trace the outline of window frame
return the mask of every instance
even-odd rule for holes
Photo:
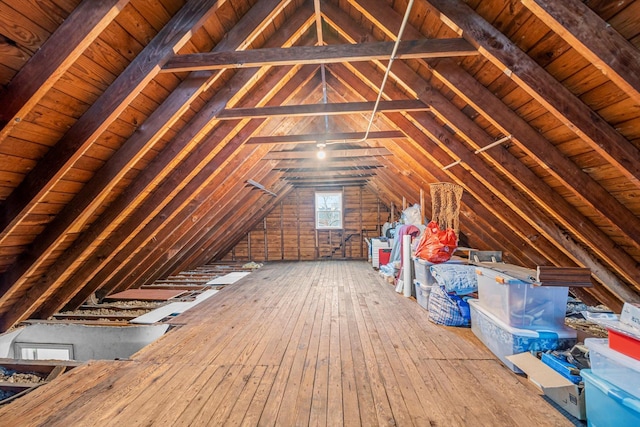
[[[314,208],[315,226],[316,230],[342,230],[344,227],[344,195],[343,191],[330,191],[314,191]],[[319,225],[319,212],[332,212],[326,209],[322,211],[318,209],[318,197],[321,197],[322,195],[331,196],[339,196],[339,225],[335,226],[327,225]]]

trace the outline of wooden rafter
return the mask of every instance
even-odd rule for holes
[[[201,174],[200,180],[210,178],[212,174],[226,158],[224,155],[214,162],[208,162],[215,153],[214,148],[225,138],[221,135],[209,135],[206,143],[191,151],[188,159],[172,172],[164,191],[157,191],[138,208],[134,217],[130,218],[126,225],[133,236],[124,233],[110,236],[112,243],[102,246],[102,250],[107,251],[102,255],[94,257],[83,265],[81,275],[91,275],[95,270],[103,267],[115,254],[113,248],[123,244],[123,239],[135,237],[134,232],[147,217],[157,212],[158,206],[163,206],[168,203],[167,199],[176,187],[180,186],[182,181],[190,178],[190,174],[195,170],[200,170]],[[57,274],[62,274],[68,262],[72,262],[84,248],[88,244],[132,202],[124,197],[114,201],[111,209],[97,220],[76,242],[73,249],[63,256],[64,262],[60,261],[53,270],[62,270]],[[280,88],[279,103],[284,100],[308,79],[312,76],[312,70],[307,68],[306,73],[302,72],[287,80],[284,89]],[[260,126],[255,120],[249,127],[254,127],[251,131],[236,137],[236,143],[228,143],[221,149],[228,156]],[[175,157],[175,152],[169,149],[162,152],[156,160],[159,172],[168,168]],[[66,303],[65,296],[68,300],[71,290],[64,287],[59,298],[49,298],[47,305],[48,311],[54,310]],[[136,180],[126,197],[131,197],[143,191],[155,177],[150,176],[145,179]],[[181,145],[180,139],[184,137],[186,142],[192,140],[188,126],[175,137],[176,144]],[[197,115],[191,122],[194,128],[200,129],[206,124],[205,115]],[[285,69],[271,76],[273,86],[279,84],[288,73]],[[186,190],[181,197],[174,196],[170,203],[184,202],[192,194]],[[230,124],[227,128],[215,129],[225,134],[231,132],[237,125]],[[249,81],[246,75],[235,75],[241,81]],[[258,92],[254,96],[268,96],[270,93]],[[150,239],[154,229],[144,231]],[[51,272],[47,281],[59,277]],[[188,183],[197,187],[202,183],[197,181]],[[210,101],[212,105],[217,105],[216,96]],[[52,284],[41,283],[44,289]],[[228,93],[224,92],[219,95],[226,98]],[[208,166],[203,169],[202,162]],[[206,107],[200,113],[206,112]],[[174,213],[169,209],[169,215]],[[163,221],[164,217],[157,217]]]
[[[572,188],[580,197],[589,200],[598,210],[610,205],[610,218],[621,224],[612,224],[622,229],[630,236],[640,236],[640,222],[619,202],[582,171],[515,113],[452,61],[442,60],[433,68],[434,74],[444,82],[454,91],[505,133],[515,135],[513,141],[533,157],[538,159],[541,165],[548,169],[551,165],[562,182],[569,182],[568,188]],[[594,248],[596,253],[609,264],[616,266],[626,280],[639,287],[640,272],[636,262],[600,230],[587,218],[575,210],[552,189],[506,150],[495,148],[482,154],[493,160],[493,164],[500,169],[524,192],[572,232],[581,241]],[[448,123],[477,148],[489,145],[494,140],[436,90],[430,90],[422,94],[432,106],[432,112]],[[397,64],[394,74],[410,84],[430,87],[426,81],[419,82],[414,72],[402,64]],[[390,25],[399,24],[400,15],[392,15],[391,10],[370,10],[380,24]],[[353,64],[354,68],[363,69],[362,76],[371,74],[363,64]],[[419,32],[409,26],[404,30],[410,36],[416,36]],[[352,38],[358,34],[351,33]]]
[[[2,94],[3,100],[0,104],[0,140],[4,139],[13,128],[40,99],[52,88],[54,84],[112,21],[130,0],[107,0],[96,3],[91,0],[84,0],[73,11],[62,24],[40,48],[13,79]]]
[[[187,54],[175,56],[163,66],[163,71],[177,72],[203,70],[214,70],[228,68],[242,68],[262,66],[300,65],[307,64],[326,64],[330,63],[379,60],[388,60],[393,50],[394,42],[377,42],[369,43],[315,46],[296,46],[282,49],[276,48],[255,49],[243,51],[235,51]],[[427,39],[403,41],[399,44],[395,59],[437,58],[474,55],[478,54],[477,50],[465,40],[460,38],[451,39]]]
[[[367,113],[372,112],[376,102],[356,102],[350,103],[312,104],[275,106],[251,108],[237,108],[224,110],[217,115],[217,120],[231,120],[276,117],[317,116],[346,114]],[[396,100],[392,101],[383,101],[378,104],[377,112],[394,111],[422,111],[430,109],[422,101],[410,100]]]
[[[17,188],[13,191],[0,208],[0,243],[2,243],[9,233],[16,227],[41,199],[81,156],[98,135],[105,131],[108,127],[159,71],[159,67],[188,41],[190,36],[225,0],[191,0],[180,9],[169,22],[91,106],[83,115],[67,132],[64,136],[29,173]]]
[[[184,106],[199,96],[215,76],[210,73],[191,73],[150,116],[145,122],[142,130],[133,134],[82,189],[45,229],[33,245],[28,258],[18,260],[10,271],[0,275],[0,289],[8,289],[17,285],[46,258],[65,237],[70,228],[75,227],[89,216],[95,207],[126,173],[145,155],[168,128],[178,120],[185,111]],[[173,151],[160,156],[147,170],[144,178],[137,181],[138,185],[130,188],[128,203],[138,195],[134,187],[140,187],[139,191],[170,165],[178,151],[187,147],[195,134],[202,131],[210,119],[225,107],[233,95],[232,90],[214,98],[176,139],[172,145]],[[225,49],[244,46],[256,36],[256,20],[265,20],[283,7],[282,0],[273,0],[269,3],[261,3],[261,7],[251,9],[216,48]],[[291,42],[290,38],[295,35],[308,19],[309,11],[303,8],[299,14],[295,15],[276,37],[268,42],[280,45]],[[231,81],[228,88],[239,89],[256,74],[248,71]],[[112,205],[111,216],[118,211],[117,205]],[[105,229],[109,224],[105,221],[100,223]],[[75,247],[79,249],[85,246],[79,242]],[[125,208],[126,204],[122,202],[121,209]],[[91,243],[87,238],[86,245]],[[51,271],[49,276],[54,276]]]
[[[576,0],[567,0],[559,2],[550,0],[522,0],[522,3],[556,33],[600,70],[638,104],[640,104],[640,51],[617,32],[606,22],[597,15],[583,2]]]
[[[479,52],[505,73],[515,82],[587,143],[594,150],[614,166],[640,188],[640,150],[627,140],[580,99],[572,93],[505,36],[482,18],[472,9],[461,1],[439,0],[428,1],[441,12],[441,19],[456,31],[461,31],[464,37],[478,47]]]
[[[640,242],[640,220],[626,207],[550,143],[538,132],[498,99],[488,90],[460,68],[449,62],[442,62],[434,68],[435,74],[453,90],[503,132],[513,135],[512,141],[553,175],[584,202],[600,213],[602,218],[621,231],[638,246]],[[573,216],[578,213],[563,201],[559,203],[556,196],[550,195],[546,205],[553,210],[558,218]],[[579,214],[573,229],[575,233],[594,234],[594,228],[591,222]],[[544,191],[548,194],[553,191],[545,185],[535,181],[523,186],[535,198]],[[604,243],[600,239],[587,242],[597,248],[609,248],[617,246],[612,242]],[[607,250],[614,260],[622,256],[622,252],[614,254]],[[491,150],[486,155],[498,154],[499,150]],[[515,173],[514,178],[523,178],[523,173]],[[443,98],[438,96],[438,102],[442,109]],[[498,160],[496,164],[504,164],[506,160]],[[620,269],[629,272],[629,266]],[[587,224],[588,231],[583,224]]]
[[[637,295],[631,291],[601,263],[579,245],[570,239],[545,215],[520,195],[511,185],[506,183],[485,165],[481,159],[461,145],[456,149],[452,147],[459,143],[452,134],[427,115],[418,112],[411,115],[423,126],[411,137],[416,140],[422,139],[430,144],[425,149],[433,156],[437,156],[440,168],[456,160],[461,159],[470,166],[478,178],[471,179],[466,171],[460,166],[449,169],[446,172],[456,179],[460,184],[467,188],[480,177],[481,181],[474,191],[489,191],[490,195],[480,197],[480,200],[491,200],[492,210],[496,207],[495,195],[501,195],[501,199],[509,203],[507,210],[515,209],[517,215],[506,218],[501,211],[494,210],[494,214],[511,225],[517,230],[523,230],[523,225],[515,225],[525,220],[533,222],[538,233],[541,233],[560,249],[565,252],[565,257],[555,257],[549,261],[557,262],[561,259],[571,259],[569,266],[576,262],[591,269],[593,273],[604,285],[612,288],[619,295],[632,300],[638,299]],[[405,118],[395,113],[385,114],[406,132],[415,126]],[[365,77],[364,73],[356,78],[350,78],[350,85],[363,94],[366,89],[359,80]],[[440,141],[441,145],[456,152],[454,157],[432,141]],[[431,136],[428,141],[419,136],[423,132]],[[335,73],[340,64],[334,64],[332,67]],[[536,245],[537,241],[531,241],[532,246]],[[366,73],[366,77],[372,77],[370,73]],[[481,185],[485,190],[480,190]]]
[[[366,136],[370,140],[401,138],[405,135],[400,131],[372,131],[367,135],[363,132],[320,133],[310,134],[290,134],[282,135],[256,136],[249,139],[246,144],[268,144],[291,143],[306,143],[331,142],[338,142],[343,141],[348,142],[361,140]]]

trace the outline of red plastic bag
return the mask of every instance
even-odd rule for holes
[[[445,230],[440,230],[437,222],[431,221],[427,226],[416,249],[416,257],[423,259],[435,264],[448,261],[457,247],[457,237],[454,230],[450,228]]]

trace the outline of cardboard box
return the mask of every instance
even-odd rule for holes
[[[640,304],[635,303],[631,303],[625,302],[620,316],[620,322],[633,327],[640,329]]]
[[[506,358],[514,364],[528,376],[529,381],[535,385],[548,397],[569,413],[580,420],[586,420],[585,399],[583,388],[573,383],[558,373],[528,352],[507,356]]]

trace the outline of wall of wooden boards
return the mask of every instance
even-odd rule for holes
[[[279,204],[252,230],[244,236],[223,259],[230,261],[238,261],[249,260],[259,262],[263,261],[337,259],[366,259],[368,255],[368,246],[365,239],[380,236],[382,226],[388,219],[391,210],[376,194],[366,187],[358,186],[341,187],[343,194],[343,230],[315,230],[314,199],[315,192],[325,190],[316,188],[296,188]]]

